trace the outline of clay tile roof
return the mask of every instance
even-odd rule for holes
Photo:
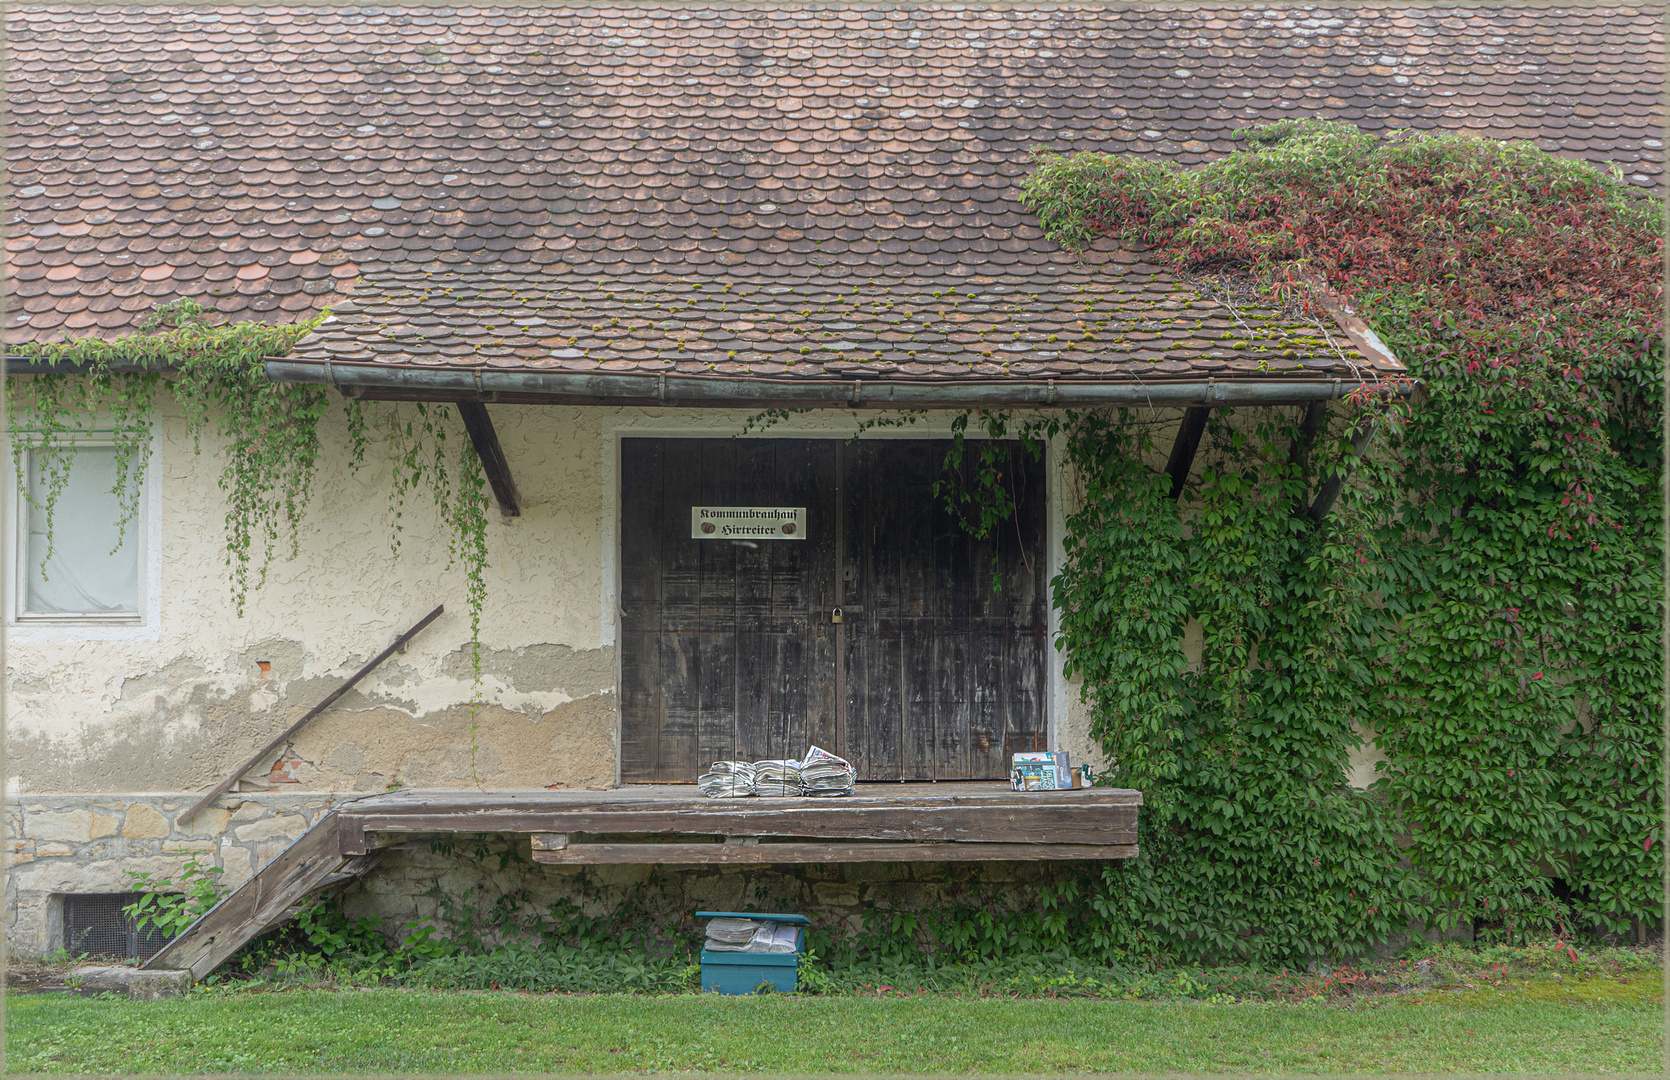
[[[1015,198],[1031,147],[1125,150],[1191,165],[1231,151],[1234,129],[1296,115],[1349,120],[1374,131],[1413,126],[1532,140],[1558,153],[1619,167],[1631,182],[1656,189],[1662,172],[1660,19],[1648,8],[1104,7],[813,8],[762,3],[510,8],[33,8],[8,11],[10,341],[129,332],[157,301],[196,296],[228,319],[292,320],[353,295],[354,303],[303,345],[299,357],[377,363],[830,376],[1120,375],[1339,370],[1344,357],[1310,325],[1255,310],[1247,321],[1125,251],[1070,258],[1044,239]]]
[[[1392,375],[1403,370],[1394,362],[1361,357],[1337,327],[1263,311],[1219,289],[1201,292],[1152,265],[1115,259],[1105,250],[1077,259],[1056,254],[1034,266],[1015,266],[1005,273],[969,273],[967,265],[896,267],[894,272],[855,278],[832,260],[806,264],[793,273],[754,277],[622,271],[598,279],[498,265],[477,269],[387,269],[299,345],[292,360],[658,374],[671,372],[842,379],[881,377],[932,380],[976,375],[1063,379],[1093,376],[1257,376],[1283,365],[1317,377]]]

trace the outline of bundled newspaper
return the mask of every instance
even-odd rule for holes
[[[855,791],[855,769],[849,762],[813,745],[803,760],[779,759],[754,762],[726,761],[716,762],[697,781],[698,789],[705,795],[715,798],[731,798],[749,796],[839,796],[851,794]]]
[[[815,796],[835,796],[852,794],[855,787],[855,769],[849,762],[813,745],[800,765],[800,777],[805,794]]]
[[[755,767],[752,763],[732,761],[720,761],[712,764],[709,772],[701,776],[697,782],[698,789],[706,796],[716,798],[729,798],[751,796],[755,793]]]
[[[710,951],[789,954],[795,952],[799,930],[797,926],[778,923],[772,920],[731,917],[720,917],[709,920],[704,948]]]
[[[755,771],[754,791],[757,796],[791,796],[803,794],[804,788],[801,778],[801,765],[799,761],[782,759],[761,761],[752,764]]]

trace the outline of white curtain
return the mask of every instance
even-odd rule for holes
[[[117,614],[138,612],[138,520],[131,521],[118,548],[119,502],[112,490],[116,476],[114,447],[82,446],[77,450],[67,487],[60,495],[53,515],[53,556],[42,565],[48,548],[45,512],[39,506],[45,502],[45,483],[32,454],[28,478],[32,500],[26,507],[28,526],[24,572],[25,612],[44,614]]]

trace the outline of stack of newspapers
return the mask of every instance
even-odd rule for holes
[[[805,794],[813,796],[836,796],[852,794],[855,787],[855,768],[848,762],[813,745],[800,765],[800,777]]]
[[[780,924],[771,920],[734,917],[718,917],[709,920],[704,947],[710,951],[726,952],[787,954],[795,952],[799,929],[796,925]]]
[[[803,760],[778,759],[755,762],[723,761],[713,763],[709,771],[698,779],[698,788],[708,797],[725,798],[749,796],[840,796],[854,793],[855,768],[848,762],[813,745]]]
[[[766,760],[753,763],[755,773],[754,792],[760,796],[792,796],[802,794],[804,789],[801,779],[800,762],[793,760]]]
[[[755,795],[755,766],[745,762],[722,761],[713,764],[710,771],[698,779],[698,788],[704,795],[714,798],[731,798]]]

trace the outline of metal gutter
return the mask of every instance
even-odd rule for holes
[[[844,408],[962,408],[994,405],[1016,407],[1124,405],[1186,406],[1281,405],[1336,400],[1377,380],[1296,377],[1207,379],[1143,382],[1135,380],[979,380],[797,379],[704,375],[437,368],[272,359],[266,362],[267,376],[274,381],[336,386],[349,396],[367,399],[473,401],[515,403],[600,404],[694,407],[781,406]]]
[[[4,356],[4,372],[7,376],[53,374],[86,374],[86,365],[58,361],[42,363],[26,355],[8,354]],[[137,373],[146,372],[165,373],[176,369],[173,364],[160,364],[152,362],[118,361],[106,365],[107,370],[123,373]]]

